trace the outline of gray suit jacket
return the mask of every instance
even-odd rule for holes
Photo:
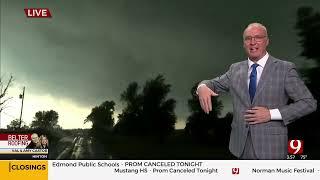
[[[253,102],[251,104],[248,89],[248,64],[247,60],[240,62],[231,65],[228,71],[223,75],[211,80],[207,80],[200,82],[205,84],[216,93],[228,92],[232,95],[233,105],[233,120],[231,126],[232,127],[229,145],[230,152],[239,158],[243,152],[249,129],[251,134],[253,146],[255,150],[256,156],[260,159],[282,159],[286,158],[287,152],[287,125],[295,120],[316,110],[316,101],[301,79],[299,77],[294,64],[290,62],[280,60],[273,57],[269,56],[259,81]],[[248,125],[244,119],[245,111],[254,106],[262,106],[271,109],[278,108],[282,116],[282,120],[272,120],[268,122],[254,125]],[[288,99],[292,99],[293,103],[288,104]]]

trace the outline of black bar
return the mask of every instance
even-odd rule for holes
[[[49,159],[49,155],[47,154],[0,154],[0,160],[40,160]]]

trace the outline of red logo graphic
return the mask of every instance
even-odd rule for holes
[[[289,140],[288,143],[288,153],[291,154],[295,154],[293,155],[299,154],[299,155],[303,153],[303,147],[304,143],[303,140]]]
[[[50,18],[52,17],[51,14],[50,10],[47,8],[25,8],[24,10],[27,17],[28,18]]]
[[[237,175],[239,174],[240,170],[239,168],[232,168],[232,174]]]

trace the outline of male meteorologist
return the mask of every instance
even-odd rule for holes
[[[285,159],[287,154],[287,125],[299,118],[308,114],[316,110],[316,101],[299,76],[293,63],[281,60],[271,56],[266,50],[269,43],[268,33],[266,27],[259,23],[252,23],[247,26],[243,33],[243,45],[248,57],[246,60],[232,64],[227,72],[219,77],[209,80],[202,81],[198,86],[197,92],[202,109],[207,113],[212,110],[211,96],[217,96],[221,92],[230,92],[233,103],[233,118],[229,146],[230,152],[240,159]],[[288,104],[289,98],[293,102]]]

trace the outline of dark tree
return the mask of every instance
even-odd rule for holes
[[[298,31],[298,35],[300,38],[299,44],[300,43],[303,49],[301,53],[301,56],[303,56],[310,60],[315,60],[318,66],[320,66],[320,52],[318,48],[318,44],[320,39],[320,16],[319,12],[315,12],[312,7],[302,7],[298,9],[297,14],[297,21],[296,26],[295,26]]]
[[[20,126],[20,121],[19,119],[15,119],[11,121],[9,125],[7,125],[7,129],[10,130],[16,131],[17,130],[22,129],[24,130],[30,128],[25,124],[26,123],[22,121],[21,124],[21,129]]]
[[[140,95],[138,93],[139,87],[137,83],[138,82],[133,82],[131,83],[130,83],[126,90],[120,96],[120,100],[126,103],[128,109],[129,108],[134,108],[139,106],[141,102],[140,97]]]
[[[299,42],[302,48],[302,51],[300,55],[306,58],[306,61],[311,61],[315,64],[312,68],[302,69],[303,75],[306,80],[306,84],[310,90],[317,101],[317,111],[289,125],[289,139],[304,139],[306,144],[305,151],[310,159],[320,158],[319,154],[320,146],[319,141],[313,141],[320,138],[319,129],[320,124],[319,120],[320,114],[319,108],[320,102],[320,83],[318,79],[320,72],[320,53],[318,45],[320,40],[320,16],[319,12],[315,12],[312,7],[300,7],[297,12],[297,20],[295,28],[298,32],[298,35],[300,39]]]
[[[300,38],[299,42],[302,48],[301,56],[305,57],[306,59],[315,63],[315,65],[313,68],[305,69],[304,74],[307,79],[307,84],[318,101],[318,105],[319,107],[320,87],[320,81],[318,80],[318,76],[320,72],[320,52],[318,46],[320,39],[320,13],[316,12],[310,7],[302,7],[298,9],[297,15],[297,19],[296,28],[298,31],[298,35]]]
[[[124,104],[125,102],[125,107],[122,112],[122,113],[118,115],[118,122],[115,126],[114,132],[129,135],[137,134],[135,135],[143,134],[142,123],[142,99],[140,94],[138,94],[139,87],[137,83],[133,82],[134,83],[130,83],[126,90],[121,94],[120,99]]]
[[[143,88],[142,93],[138,93],[139,88],[136,82],[131,83],[127,88],[121,95],[121,99],[125,104],[126,106],[123,111],[119,116],[119,121],[116,126],[115,131],[123,134],[144,135],[154,135],[160,138],[162,138],[174,131],[174,126],[176,121],[176,117],[174,112],[175,104],[176,103],[174,99],[167,99],[167,96],[170,91],[171,85],[165,83],[165,79],[162,75],[158,75],[155,79],[148,80]]]
[[[100,105],[93,108],[91,112],[84,121],[84,123],[91,122],[92,122],[92,130],[95,131],[100,131],[111,130],[114,124],[114,120],[113,116],[115,103],[112,101],[105,101]]]
[[[39,111],[35,113],[35,115],[34,119],[31,123],[31,128],[49,129],[56,128],[60,128],[60,126],[58,124],[58,120],[59,116],[57,112],[53,110],[49,110],[51,111]]]
[[[165,83],[165,78],[161,75],[159,75],[154,79],[147,81],[144,87],[142,96],[143,102],[142,113],[143,111],[143,119],[147,129],[146,130],[147,134],[152,134],[160,136],[164,136],[169,134],[169,133],[173,132],[176,121],[176,117],[174,111],[175,106],[176,102],[174,99],[167,99],[167,96],[170,91],[171,85]]]
[[[192,87],[191,92],[191,94],[192,98],[188,100],[189,111],[191,112],[191,115],[188,117],[185,131],[197,139],[197,141],[205,142],[208,140],[209,136],[216,135],[217,137],[217,129],[222,128],[220,129],[229,128],[227,127],[216,126],[218,122],[218,116],[220,115],[223,108],[222,102],[216,97],[212,97],[211,99],[212,103],[212,111],[208,114],[205,113],[201,108],[198,97],[195,93],[198,83],[197,83]]]

